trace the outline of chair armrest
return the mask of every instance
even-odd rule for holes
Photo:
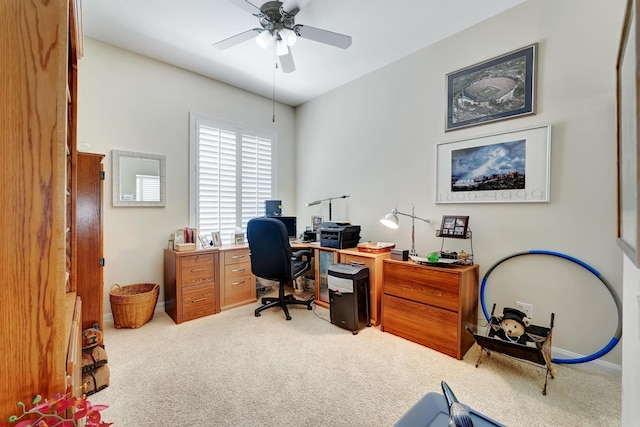
[[[313,255],[312,256],[312,251],[307,249],[303,249],[292,253],[291,259],[292,261],[297,260],[301,260],[305,256],[307,261],[311,259]]]

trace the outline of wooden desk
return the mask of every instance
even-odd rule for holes
[[[314,264],[312,275],[315,283],[315,303],[325,308],[329,308],[328,275],[328,266],[339,262],[338,249],[320,246],[320,242],[301,242],[299,243],[290,243],[294,251],[302,249],[308,249],[313,252]]]
[[[315,282],[315,298],[318,305],[329,309],[328,274],[328,269],[330,265],[337,263],[348,263],[355,262],[363,265],[369,268],[370,319],[373,326],[377,326],[380,322],[380,313],[382,290],[382,260],[390,258],[390,252],[381,253],[375,254],[376,253],[361,252],[356,248],[340,249],[325,247],[321,247],[319,242],[301,243],[291,243],[291,245],[294,251],[298,249],[311,249],[314,253],[314,268],[313,275]]]
[[[389,260],[383,262],[382,330],[400,336],[454,357],[461,360],[474,342],[474,336],[465,330],[464,325],[477,323],[478,305],[478,291],[479,269],[478,265],[451,267],[435,267],[420,265],[410,261]]]

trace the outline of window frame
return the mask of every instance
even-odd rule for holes
[[[189,226],[200,229],[198,202],[197,192],[199,187],[197,181],[199,174],[199,165],[197,155],[197,145],[199,141],[199,127],[202,125],[234,132],[240,139],[241,145],[243,134],[271,141],[271,194],[268,198],[274,198],[277,185],[277,135],[275,131],[206,115],[190,112],[189,117]],[[236,227],[241,226],[242,232],[246,234],[246,224],[242,225],[242,175],[241,164],[242,152],[236,152],[236,210],[235,215]],[[222,242],[226,244],[233,243],[233,235],[226,236],[221,232]]]

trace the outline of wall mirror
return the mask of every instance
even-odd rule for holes
[[[112,150],[112,162],[113,206],[132,206],[165,207],[166,182],[166,159],[164,155],[149,154],[117,150]]]

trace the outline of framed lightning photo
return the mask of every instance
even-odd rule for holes
[[[436,149],[436,203],[492,203],[525,202],[549,202],[550,176],[550,155],[551,125],[545,125],[537,127],[437,144]]]

